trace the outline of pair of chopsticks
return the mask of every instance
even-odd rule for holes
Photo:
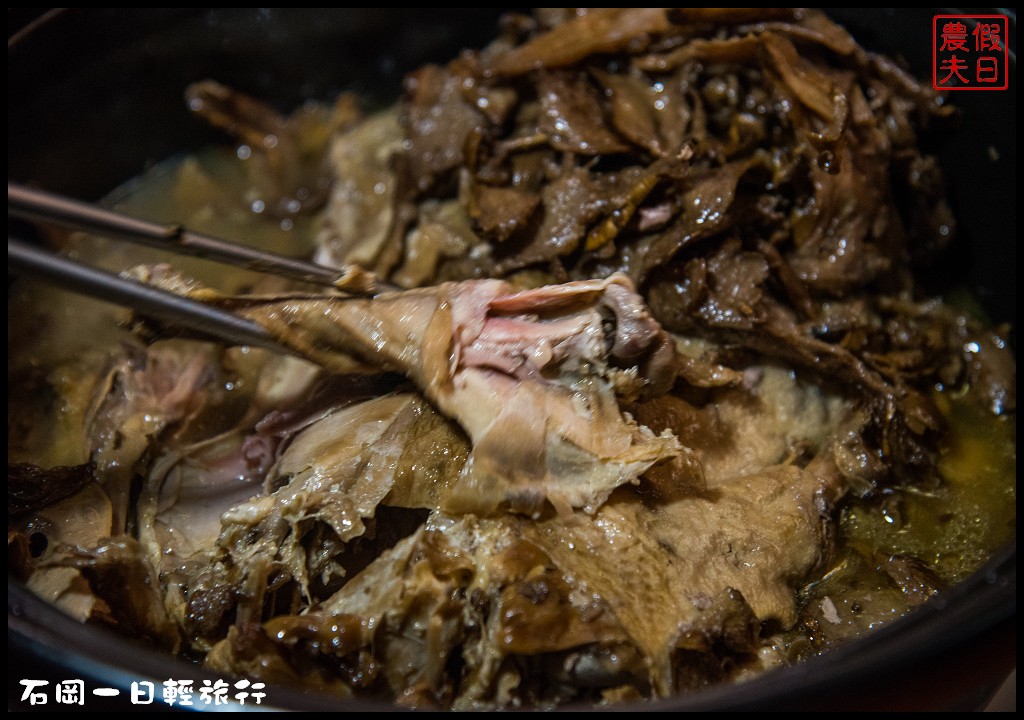
[[[179,225],[163,225],[116,213],[88,203],[10,183],[8,187],[8,215],[37,223],[55,225],[224,263],[333,288],[344,288],[354,272],[367,274],[354,268],[334,269],[237,244],[190,231]],[[193,334],[238,345],[249,345],[283,350],[262,326],[223,310],[71,260],[14,237],[8,235],[8,271],[28,274],[80,293],[131,308],[140,314],[183,329]],[[376,289],[393,289],[378,283]],[[374,294],[372,287],[367,294]]]

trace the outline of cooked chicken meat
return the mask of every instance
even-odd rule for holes
[[[577,507],[593,513],[619,484],[634,483],[651,464],[677,456],[682,450],[671,435],[659,437],[621,414],[615,395],[662,394],[673,381],[673,346],[624,277],[516,291],[499,280],[470,281],[364,299],[347,297],[307,297],[218,300],[219,304],[265,325],[287,347],[335,372],[394,370],[411,379],[440,412],[456,421],[471,439],[472,451],[458,481],[449,487],[442,507],[450,511],[488,515],[500,510],[537,513],[546,502],[565,515]]]

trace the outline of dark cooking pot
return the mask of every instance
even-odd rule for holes
[[[180,91],[192,81],[212,77],[287,110],[309,97],[326,98],[349,88],[384,102],[396,96],[403,73],[427,61],[445,61],[460,47],[483,45],[493,33],[498,10],[385,10],[72,10],[42,16],[9,40],[9,179],[88,199],[96,199],[159,159],[221,139],[187,115]],[[974,709],[982,706],[1015,665],[1015,541],[968,581],[880,631],[807,663],[779,670],[739,686],[720,687],[632,709]],[[947,269],[973,288],[995,319],[1015,323],[1016,79],[1013,63],[1008,91],[957,93],[954,101],[965,108],[965,121],[955,140],[939,147],[962,230]],[[85,679],[88,687],[109,686],[123,689],[120,703],[89,696],[84,709],[127,705],[124,691],[134,679],[161,683],[168,678],[217,679],[185,661],[173,659],[99,628],[80,625],[40,601],[14,580],[9,581],[9,707],[23,707],[21,679]],[[930,74],[932,12],[924,10],[837,10],[833,13],[866,47],[902,54],[918,77]],[[268,698],[275,706],[302,709],[341,709],[338,700],[274,687]],[[392,708],[363,701],[342,706],[347,710]],[[1015,58],[1015,16],[1011,16],[1010,53]]]

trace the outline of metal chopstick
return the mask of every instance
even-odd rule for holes
[[[287,350],[274,341],[266,329],[256,323],[215,307],[203,304],[169,292],[73,261],[8,236],[8,267],[57,283],[63,288],[130,307],[147,316],[209,337],[234,344],[264,347],[278,351]]]
[[[165,225],[147,221],[104,209],[98,206],[63,196],[8,182],[8,211],[9,215],[120,239],[162,249],[243,267],[256,271],[270,273],[317,284],[340,287],[348,276],[347,272],[229,242],[188,230],[180,225]]]

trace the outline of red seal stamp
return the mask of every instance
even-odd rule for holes
[[[933,19],[933,87],[937,90],[1004,90],[1008,88],[1008,18],[1004,15],[935,15]]]

